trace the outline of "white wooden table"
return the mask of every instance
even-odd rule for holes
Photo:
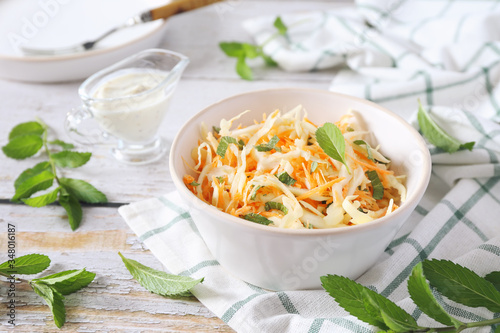
[[[7,224],[16,225],[16,254],[40,253],[47,254],[52,260],[51,268],[43,274],[83,267],[97,274],[96,279],[86,289],[66,297],[67,320],[61,331],[75,332],[148,331],[176,332],[193,331],[211,331],[228,332],[232,330],[193,297],[175,300],[151,294],[133,280],[118,256],[118,251],[151,267],[162,269],[158,261],[138,240],[118,214],[116,207],[123,204],[161,195],[174,189],[168,170],[168,157],[148,166],[131,166],[119,164],[109,155],[107,148],[94,147],[92,160],[83,167],[66,172],[65,176],[88,180],[107,195],[111,205],[102,207],[84,206],[84,219],[76,232],[71,232],[63,207],[52,205],[38,209],[8,202],[14,193],[13,182],[21,171],[37,163],[37,158],[15,161],[0,154],[0,262],[7,260]],[[287,73],[275,68],[255,69],[256,81],[250,82],[239,79],[234,71],[235,59],[227,58],[218,48],[219,41],[252,41],[240,25],[243,19],[263,14],[277,14],[296,11],[334,8],[343,3],[331,1],[237,1],[233,0],[177,16],[169,20],[168,28],[161,46],[187,55],[191,61],[181,80],[171,105],[171,112],[161,128],[162,135],[171,141],[182,124],[190,117],[203,108],[220,99],[246,91],[279,87],[302,87],[327,89],[334,74],[334,70],[311,73]],[[67,111],[79,103],[77,88],[81,82],[54,84],[33,84],[0,80],[0,145],[5,145],[9,130],[17,124],[39,117],[45,121],[59,138],[69,141],[63,130],[63,120]],[[39,332],[59,331],[53,322],[51,313],[41,298],[33,292],[29,286],[19,284],[16,295],[16,331]],[[6,308],[7,302],[6,283],[0,282],[0,332],[12,329],[7,323]]]

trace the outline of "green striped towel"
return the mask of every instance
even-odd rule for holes
[[[351,69],[337,75],[330,89],[371,99],[402,115],[412,122],[418,98],[432,107],[431,116],[460,142],[477,141],[473,152],[460,151],[451,155],[429,145],[433,161],[433,174],[428,190],[419,205],[376,264],[356,281],[391,299],[414,316],[422,326],[441,326],[416,309],[406,290],[406,280],[414,265],[427,258],[450,259],[483,275],[500,268],[500,126],[495,121],[499,121],[500,37],[499,1],[447,1],[373,0],[358,2],[356,10],[287,15],[281,16],[290,29],[286,36],[275,39],[264,48],[285,70],[315,70],[345,63]],[[347,314],[324,290],[269,292],[233,277],[214,259],[199,235],[184,204],[175,192],[164,196],[120,207],[119,211],[129,226],[170,272],[196,278],[205,277],[204,283],[193,288],[193,294],[215,314],[239,332],[377,332],[374,328]],[[483,308],[468,308],[446,299],[440,299],[445,309],[460,320],[471,321],[490,319],[494,316]],[[272,34],[274,17],[262,17],[245,22],[246,27],[260,42]],[[481,328],[474,332],[492,332],[491,328]],[[413,163],[420,163],[416,155]]]

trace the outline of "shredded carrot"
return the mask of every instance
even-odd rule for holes
[[[298,200],[302,200],[307,198],[316,193],[320,193],[327,189],[327,188],[332,186],[332,185],[337,183],[345,179],[344,177],[341,177],[336,179],[319,186],[295,198]]]

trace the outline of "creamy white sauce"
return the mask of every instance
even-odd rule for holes
[[[91,95],[95,100],[91,106],[91,110],[95,118],[106,132],[127,142],[140,143],[148,142],[154,138],[168,108],[172,91],[171,87],[158,87],[166,78],[169,72],[154,70],[129,69],[116,72],[102,79],[93,90]]]

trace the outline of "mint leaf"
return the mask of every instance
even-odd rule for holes
[[[285,170],[284,172],[283,172],[276,177],[280,180],[280,181],[286,185],[293,186],[296,182],[296,180],[289,175]]]
[[[153,293],[165,296],[184,296],[192,288],[203,281],[203,278],[196,280],[187,276],[181,276],[170,274],[150,268],[134,260],[126,258],[119,252],[118,252],[123,262],[130,273],[144,288]]]
[[[486,280],[493,284],[495,288],[499,291],[500,291],[500,271],[496,271],[488,274],[484,277]]]
[[[80,152],[75,152],[66,150],[56,153],[50,155],[56,165],[60,167],[64,167],[73,168],[80,167],[88,162],[92,154],[87,152],[82,153]]]
[[[265,225],[273,224],[273,222],[265,217],[256,213],[249,213],[245,215],[242,217],[246,220],[257,223]]]
[[[232,57],[240,58],[245,56],[245,51],[243,47],[243,43],[235,42],[222,42],[218,44],[221,49],[227,56]]]
[[[492,284],[472,271],[466,268],[447,260],[427,260],[422,262],[424,274],[430,284],[446,297],[458,303],[472,307],[485,307],[493,312],[500,312],[500,292],[496,290]]]
[[[89,203],[103,203],[107,202],[107,197],[93,186],[84,180],[68,178],[60,178],[59,181],[60,185],[71,195],[75,197],[79,201]]]
[[[259,186],[255,186],[252,191],[251,194],[250,198],[251,200],[255,200],[257,192],[260,188],[264,187],[265,186],[257,185]]]
[[[44,284],[34,283],[36,282],[30,282],[31,286],[36,293],[43,298],[51,310],[56,325],[59,329],[64,325],[66,317],[66,313],[63,301],[64,297],[59,293],[50,287]]]
[[[14,197],[11,200],[14,202],[18,201],[21,199],[30,197],[35,192],[47,189],[52,186],[55,176],[49,171],[44,171],[28,179],[19,185],[19,186],[16,190]]]
[[[283,22],[280,16],[278,16],[275,20],[273,24],[274,26],[278,31],[281,35],[285,35],[288,29],[286,25]]]
[[[224,158],[229,144],[233,144],[237,145],[241,150],[242,146],[242,142],[238,142],[235,138],[229,136],[225,136],[221,138],[216,152],[220,157]]]
[[[431,318],[445,325],[458,328],[462,323],[448,314],[438,302],[435,298],[427,282],[423,273],[422,263],[418,263],[413,269],[408,281],[408,291],[413,302],[426,314]]]
[[[57,145],[66,150],[74,149],[76,147],[73,144],[64,142],[64,141],[57,139],[56,140],[50,141],[49,144]]]
[[[370,170],[365,172],[365,173],[371,182],[373,189],[373,198],[377,200],[379,200],[383,198],[384,194],[384,188],[381,182],[377,172],[374,170]]]
[[[355,140],[353,143],[359,146],[361,145],[365,145],[367,153],[367,155],[368,159],[375,162],[375,161],[373,157],[370,145],[363,140]]]
[[[268,211],[272,209],[276,209],[282,211],[285,215],[288,213],[288,209],[281,203],[272,201],[269,201],[265,203],[265,210]]]
[[[243,79],[251,81],[252,79],[253,81],[253,74],[251,69],[247,64],[244,56],[238,58],[236,65],[236,71],[239,76]]]
[[[60,190],[60,187],[57,187],[57,188],[50,192],[46,194],[40,196],[28,198],[26,199],[21,199],[24,203],[32,207],[42,207],[54,202],[57,200],[58,194]]]
[[[260,152],[265,152],[273,150],[273,149],[277,151],[277,152],[281,152],[281,148],[276,146],[276,145],[279,141],[280,140],[278,136],[274,135],[267,144],[262,144],[255,146],[256,150]]]
[[[81,222],[83,214],[81,206],[77,198],[71,194],[67,195],[62,195],[62,193],[59,197],[59,204],[64,208],[68,215],[68,220],[72,230],[76,230],[79,226]]]
[[[25,135],[35,135],[40,136],[44,133],[44,129],[42,125],[39,123],[35,121],[30,121],[32,122],[27,122],[19,124],[13,128],[9,134],[9,140],[11,140],[17,137]]]
[[[0,271],[9,274],[25,274],[27,275],[32,274],[36,274],[41,272],[48,268],[51,262],[48,256],[40,254],[29,254],[14,259],[14,263],[7,261],[0,265]]]
[[[366,288],[361,291],[365,301],[365,307],[367,302],[372,305],[372,307],[369,313],[378,312],[383,321],[389,328],[395,332],[406,332],[420,329],[415,320],[410,314],[388,299],[381,295],[367,288]]]
[[[327,155],[336,160],[342,163],[346,166],[348,172],[350,172],[345,159],[345,140],[339,128],[335,125],[331,123],[325,123],[323,126],[318,128],[315,133],[317,142],[322,149]]]
[[[39,135],[33,134],[18,136],[9,141],[6,145],[2,147],[4,154],[8,157],[15,159],[24,159],[31,156],[35,155],[43,146],[43,140]]]
[[[460,149],[468,149],[466,150],[472,151],[473,148],[475,144],[475,142],[467,142],[469,143],[461,144],[459,148]]]
[[[260,52],[260,47],[258,47],[258,46],[246,43],[243,43],[242,45],[244,52],[245,56],[250,59],[253,59],[259,56],[261,51]]]
[[[317,161],[313,161],[311,165],[311,169],[310,172],[311,174],[314,173],[314,172],[316,169],[318,165],[318,162]]]
[[[52,168],[49,162],[45,161],[46,162],[41,162],[35,165],[33,168],[27,169],[21,173],[15,181],[14,184],[15,189],[16,189],[24,182],[28,179],[41,173],[44,171],[52,171]]]
[[[67,295],[75,292],[85,287],[93,281],[96,275],[95,273],[89,272],[85,268],[78,270],[71,270],[65,271],[35,279],[33,281],[49,285],[63,295]]]
[[[373,316],[374,307],[373,305],[367,310],[365,306],[365,296],[363,292],[365,290],[370,295],[377,293],[345,277],[336,275],[327,275],[320,278],[324,289],[332,296],[339,305],[352,315],[369,324],[380,328],[383,330],[388,330],[389,328],[378,314]]]
[[[435,146],[440,148],[449,153],[453,153],[462,148],[472,150],[475,142],[466,143],[462,145],[459,141],[452,137],[448,134],[431,118],[429,113],[423,108],[419,101],[419,107],[417,117],[420,128],[424,136],[429,142]]]
[[[195,181],[192,182],[188,185],[195,186],[199,186],[200,184]]]

